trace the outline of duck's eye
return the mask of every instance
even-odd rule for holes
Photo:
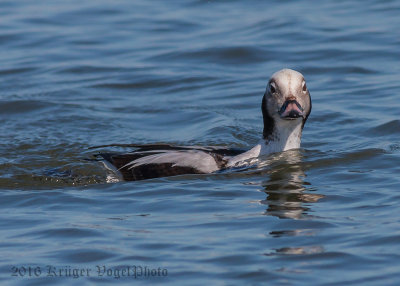
[[[307,87],[305,82],[303,82],[303,89],[302,87],[303,92],[306,92],[307,91]]]
[[[270,91],[272,94],[277,92],[276,91],[275,85],[272,81],[270,84]]]

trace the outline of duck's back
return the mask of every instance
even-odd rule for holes
[[[191,147],[183,146],[174,146],[166,144],[159,144],[155,145],[128,145],[137,149],[133,152],[127,153],[100,153],[95,156],[100,157],[107,168],[111,170],[123,179],[128,181],[180,175],[185,174],[202,174],[215,172],[223,168],[227,162],[227,157],[237,155],[245,151],[238,149],[227,149],[219,147],[205,147],[195,146]]]

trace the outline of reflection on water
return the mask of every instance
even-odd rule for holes
[[[275,254],[292,255],[300,255],[313,254],[320,253],[324,252],[324,248],[320,246],[305,246],[303,247],[285,247],[278,249],[276,249],[276,253],[268,254],[266,254],[266,256],[275,255]]]
[[[306,203],[313,203],[324,197],[322,196],[324,195],[304,193],[310,188],[311,184],[305,180],[306,176],[301,163],[302,155],[298,150],[287,151],[276,156],[270,161],[264,163],[272,164],[273,166],[270,172],[268,180],[261,182],[268,197],[260,202],[268,206],[265,214],[276,216],[280,218],[286,218],[299,219],[306,215],[310,208],[309,206],[305,206]]]
[[[263,190],[267,195],[266,199],[259,201],[263,204],[268,206],[265,212],[265,214],[287,219],[301,219],[306,217],[311,208],[310,203],[316,203],[325,196],[318,194],[313,194],[307,193],[311,188],[311,184],[305,180],[306,176],[302,162],[302,153],[296,150],[285,152],[273,157],[272,161],[264,162],[264,164],[272,164],[272,168],[269,174],[269,179],[262,182]],[[264,254],[267,256],[280,255],[301,255],[321,253],[324,252],[324,247],[319,245],[303,246],[288,246],[286,245],[276,249],[272,252]],[[316,233],[310,229],[293,229],[291,230],[276,230],[269,233],[274,238],[313,236]]]

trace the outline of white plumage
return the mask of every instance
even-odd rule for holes
[[[202,151],[194,150],[181,151],[169,150],[160,150],[160,153],[146,156],[135,160],[122,167],[127,167],[130,169],[148,164],[156,164],[171,163],[173,167],[191,167],[196,169],[200,172],[205,173],[210,173],[218,170],[219,169],[214,157]]]

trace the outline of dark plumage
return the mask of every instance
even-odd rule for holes
[[[234,156],[244,152],[246,150],[238,149],[227,149],[219,147],[204,147],[175,146],[167,144],[148,144],[146,145],[130,144],[123,145],[119,144],[98,146],[90,148],[111,147],[131,147],[135,148],[135,152],[125,153],[100,153],[95,155],[96,157],[106,161],[116,168],[125,180],[129,181],[149,179],[154,178],[180,175],[185,174],[199,174],[204,173],[194,167],[180,166],[173,163],[164,163],[150,164],[135,166],[129,165],[132,161],[152,155],[160,154],[165,151],[190,151],[204,152],[204,153],[212,156],[216,161],[219,168],[223,168],[226,163],[225,156]]]

